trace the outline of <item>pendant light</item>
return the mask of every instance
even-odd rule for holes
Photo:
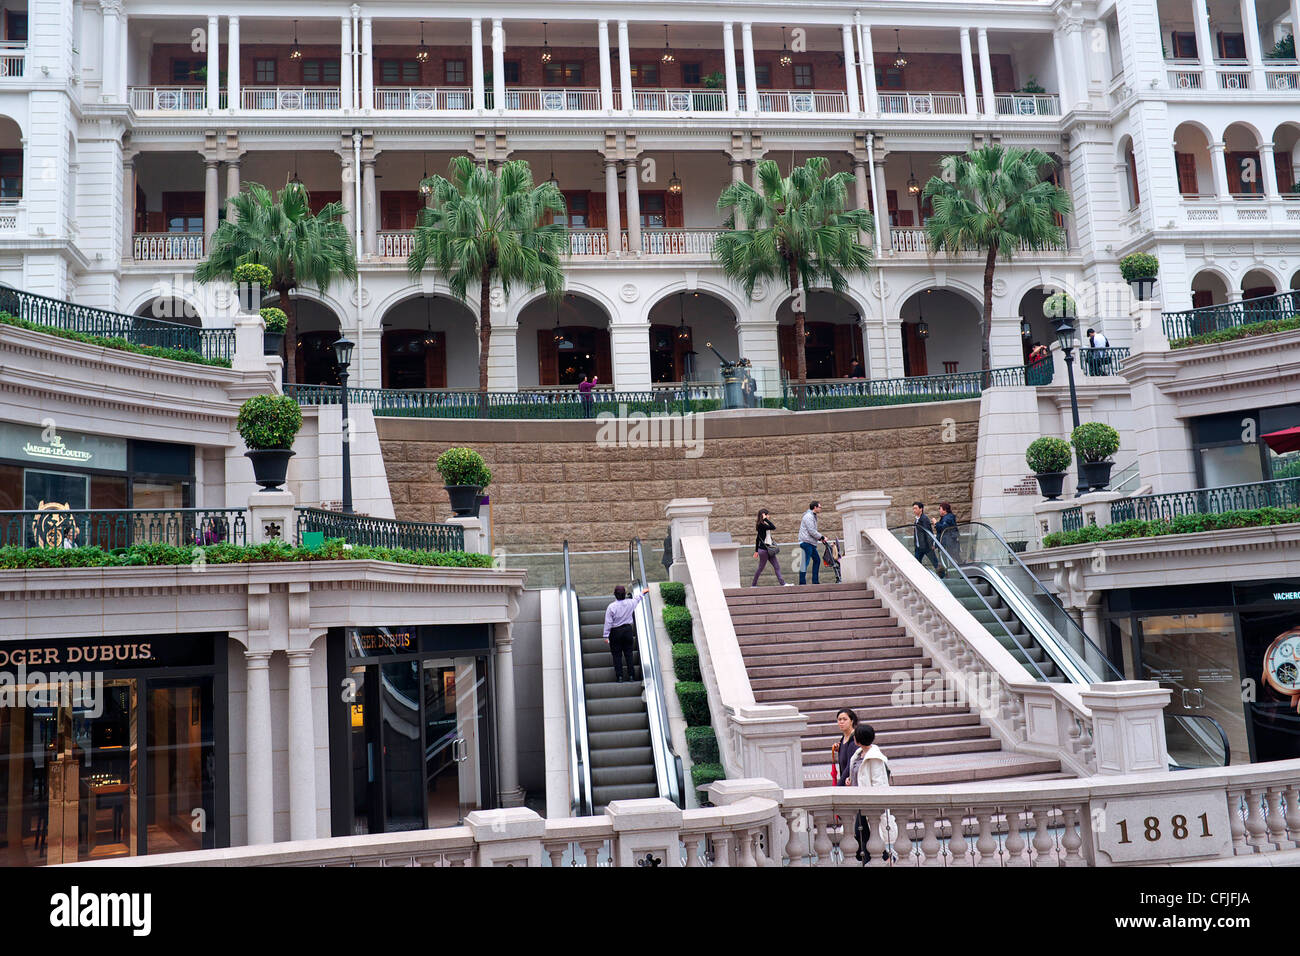
[[[565,336],[560,324],[560,306],[558,302],[555,307],[555,326],[553,336],[553,340],[557,348],[564,347],[565,343]]]
[[[287,185],[302,186],[304,185],[302,179],[299,177],[297,164],[298,156],[297,150],[294,154],[294,167],[292,175],[287,182]]]
[[[680,195],[683,190],[683,185],[681,180],[678,176],[675,167],[675,151],[673,154],[673,172],[668,182],[667,189],[668,192],[675,195]]]
[[[432,297],[425,295],[426,313],[426,333],[423,342],[426,347],[431,347],[435,342],[435,337],[431,327],[431,305]]]
[[[294,20],[294,40],[288,57],[292,60],[296,60],[301,59],[302,53],[299,47],[297,29],[297,20]]]
[[[423,167],[424,169],[419,188],[419,192],[426,197],[430,195],[432,191],[432,185],[428,182],[429,178],[427,171],[427,153],[423,153],[424,162]]]
[[[550,155],[550,168],[551,166],[550,176],[548,182],[553,185],[558,189],[559,187],[559,183],[554,171],[553,156],[553,151]]]
[[[909,179],[906,185],[908,193],[913,196],[917,196],[921,193],[922,189],[921,185],[914,175],[911,156],[909,154]]]
[[[548,41],[547,22],[543,21],[544,35],[544,43],[541,52],[540,57],[541,63],[551,63],[553,55]]]
[[[786,27],[782,25],[783,47],[779,62],[783,66],[787,67],[791,65],[792,59],[786,43]]]
[[[417,61],[423,63],[428,61],[430,57],[430,53],[428,48],[425,43],[423,32],[423,21],[420,21],[420,44],[416,56]]]
[[[666,23],[665,26],[665,45],[661,60],[665,64],[670,63],[675,61],[675,56],[670,46],[668,36],[670,31]]]
[[[684,293],[679,293],[679,326],[676,337],[681,341],[686,341],[690,339],[691,335],[691,330],[685,325],[684,318]]]
[[[896,57],[892,64],[896,68],[901,69],[907,66],[908,61],[903,55],[901,49],[901,43],[899,35],[900,31],[897,27],[895,30],[896,36]]]
[[[917,336],[922,340],[928,339],[930,332],[930,328],[928,324],[924,319],[921,305],[918,302],[918,315]]]
[[[1027,340],[1031,338],[1032,334],[1032,328],[1028,318],[1022,318],[1020,325],[1021,337]]]

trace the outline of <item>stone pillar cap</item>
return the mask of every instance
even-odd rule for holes
[[[476,839],[479,843],[539,838],[545,835],[546,821],[533,810],[523,807],[489,810],[478,810],[470,812],[464,820]]]
[[[669,800],[662,798],[615,800],[607,806],[605,813],[616,832],[637,830],[680,829],[682,822],[682,811]]]
[[[710,501],[706,498],[674,498],[665,507],[665,513],[668,517],[707,516],[711,514],[713,507]]]
[[[1090,710],[1112,710],[1131,702],[1146,699],[1152,704],[1163,707],[1171,697],[1171,691],[1160,686],[1158,682],[1147,680],[1126,680],[1093,684],[1080,692],[1081,699]]]

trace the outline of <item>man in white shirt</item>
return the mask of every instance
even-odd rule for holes
[[[1099,375],[1103,373],[1103,361],[1102,356],[1098,354],[1098,350],[1109,348],[1109,342],[1104,333],[1089,327],[1087,334],[1091,351],[1087,357],[1090,375]]]

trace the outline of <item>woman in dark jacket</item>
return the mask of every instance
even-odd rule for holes
[[[935,526],[934,534],[939,543],[951,558],[960,565],[959,546],[959,536],[957,522],[950,503],[945,501],[940,503],[940,517]]]
[[[781,571],[777,557],[776,545],[771,538],[771,532],[775,530],[775,526],[770,520],[769,512],[765,509],[758,511],[756,522],[755,558],[759,563],[752,580],[751,587],[755,587],[765,566],[770,564],[781,586],[786,586]]]
[[[854,734],[858,721],[856,714],[852,709],[842,708],[837,713],[837,725],[842,737],[832,745],[832,757],[838,768],[836,786],[847,786],[849,781],[849,767],[851,759],[857,748]]]

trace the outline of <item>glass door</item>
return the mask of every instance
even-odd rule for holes
[[[462,824],[467,812],[484,807],[484,755],[487,751],[487,698],[486,659],[481,657],[424,660],[423,675],[425,726],[425,802],[429,828]]]

